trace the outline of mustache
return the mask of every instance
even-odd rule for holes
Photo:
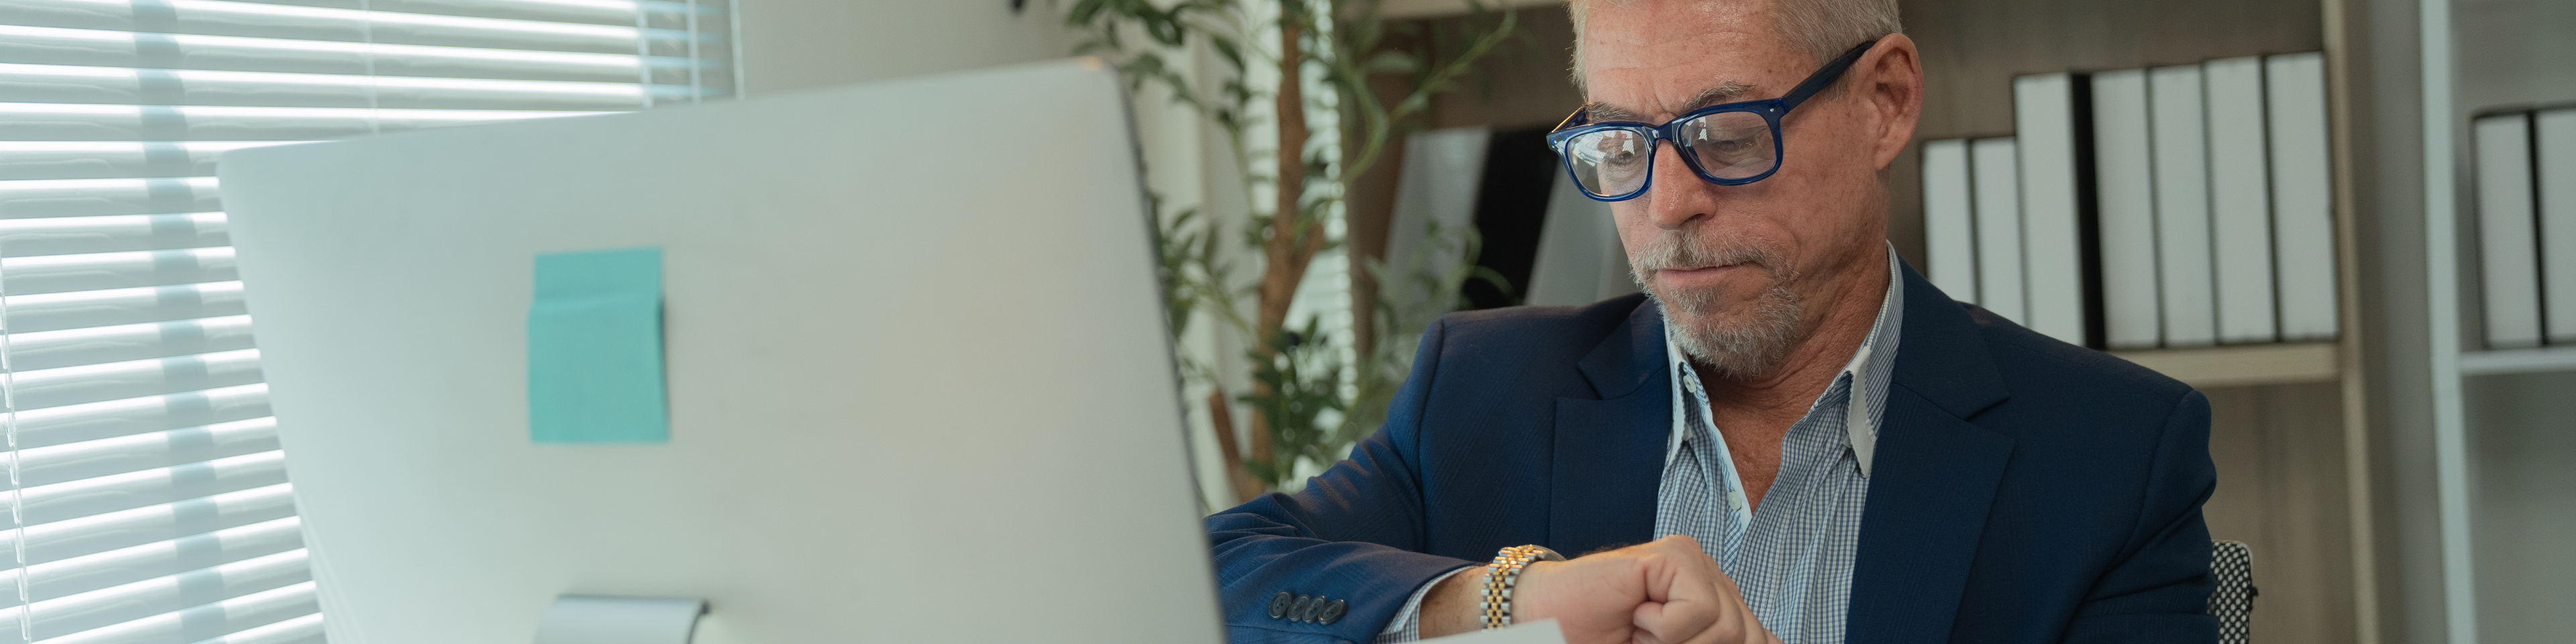
[[[1765,245],[1740,237],[1704,234],[1696,227],[1666,232],[1630,254],[1632,267],[1641,283],[1659,270],[1696,268],[1729,265],[1753,265],[1779,276],[1786,263],[1781,254]]]

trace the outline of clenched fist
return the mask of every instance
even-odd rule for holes
[[[1556,619],[1569,644],[1774,644],[1778,642],[1751,614],[1735,585],[1692,537],[1675,535],[1644,544],[1558,562],[1533,562],[1524,568],[1513,591],[1515,623]],[[1477,604],[1484,576],[1473,568],[1447,578],[1426,597],[1422,611],[1422,636],[1431,637],[1475,630],[1482,626]]]

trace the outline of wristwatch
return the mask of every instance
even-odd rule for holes
[[[1533,544],[1503,548],[1485,570],[1485,582],[1481,594],[1480,607],[1483,619],[1483,629],[1491,630],[1513,625],[1512,595],[1518,576],[1529,563],[1540,561],[1566,561],[1565,557],[1546,547]]]

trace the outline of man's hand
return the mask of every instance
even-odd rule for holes
[[[1674,535],[1649,543],[1560,562],[1534,562],[1523,569],[1513,593],[1515,623],[1555,619],[1569,644],[1777,644],[1777,640],[1755,620],[1733,583],[1691,537]],[[1472,569],[1447,578],[1425,598],[1421,633],[1426,638],[1481,629],[1481,615],[1477,605],[1484,575]]]

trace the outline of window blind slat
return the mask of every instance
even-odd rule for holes
[[[149,642],[188,642],[278,620],[316,612],[305,551],[300,549],[204,569],[30,604],[34,635],[39,641],[92,630],[108,631],[82,639],[138,644]],[[196,615],[179,615],[179,611],[203,611]]]
[[[180,213],[209,211],[217,207],[218,190],[212,177],[158,177],[150,178],[72,179],[0,181],[0,218],[21,218]],[[0,114],[0,133],[16,125],[5,120],[10,115]]]
[[[637,7],[635,3],[622,0],[573,0],[551,1],[519,0],[369,0],[367,7],[373,10],[399,13],[491,18],[548,22],[580,23],[630,27],[635,24]],[[322,0],[263,0],[275,4],[348,7],[352,5],[346,1]]]
[[[74,104],[244,106],[437,109],[515,109],[606,110],[630,109],[640,106],[646,88],[630,80],[624,83],[385,77],[357,75],[135,68],[0,63],[0,94],[21,102]]]
[[[262,627],[316,614],[319,610],[313,581],[307,581],[176,612],[158,615],[128,623],[41,641],[37,644],[186,644],[199,638]],[[317,636],[302,641],[319,640]]]
[[[21,372],[15,375],[15,403],[23,410],[134,398],[258,383],[261,379],[257,348],[232,351]]]
[[[200,570],[303,548],[299,520],[293,517],[77,557],[28,567],[28,593],[31,600],[40,601]],[[0,583],[16,584],[19,570],[0,571]]]
[[[13,296],[6,297],[6,328],[22,332],[46,331],[239,315],[244,313],[240,282],[222,282],[65,293]]]
[[[464,110],[235,106],[141,106],[70,104],[0,103],[0,140],[35,141],[128,141],[311,140],[419,129],[465,123],[599,114],[592,111]],[[74,214],[143,214],[127,212],[74,212],[70,213],[16,216],[70,216]]]
[[[138,0],[137,4],[167,8],[169,18],[155,21],[156,33],[192,34],[377,43],[625,54],[635,54],[639,33],[631,21],[616,25],[502,19],[299,6],[225,0]],[[128,3],[121,0],[13,0],[0,6],[0,23],[30,26],[120,30],[136,23]],[[653,40],[687,42],[689,35],[662,29],[645,29],[640,35]],[[700,43],[714,42],[712,35],[701,35]]]
[[[6,271],[5,291],[9,296],[237,280],[233,249],[224,247],[0,258],[0,271]]]
[[[18,412],[18,439],[22,450],[106,438],[258,418],[270,415],[264,383],[155,396],[56,407]]]
[[[367,74],[372,55],[375,74],[386,76],[616,82],[636,81],[639,64],[684,69],[693,65],[688,59],[658,58],[640,63],[633,50],[610,53],[580,53],[180,34],[134,33],[110,30],[0,25],[0,62],[136,68],[202,69],[331,74]]]
[[[260,418],[23,450],[20,458],[21,476],[24,485],[39,486],[278,450],[274,418]]]
[[[218,212],[197,213],[20,219],[0,219],[0,257],[20,257],[227,246],[229,242],[226,216]],[[0,150],[0,168],[5,167],[8,153]],[[139,150],[144,145],[135,143],[137,157],[148,154]]]
[[[12,366],[25,370],[37,370],[226,351],[253,347],[248,316],[224,317],[19,334],[9,336],[9,354]]]
[[[263,145],[275,145],[287,142],[5,141],[0,143],[0,181],[78,179],[213,176],[215,159],[226,150]],[[10,228],[0,228],[0,244],[6,244]],[[17,254],[54,254],[41,252]]]
[[[194,644],[325,644],[323,624],[324,615],[318,612],[313,614],[288,619],[267,625],[248,628],[230,635],[202,640]]]
[[[32,526],[23,531],[29,565],[38,565],[102,552],[224,530],[294,516],[290,485],[280,484],[160,505],[138,508]],[[0,532],[0,545],[16,547],[22,531]]]
[[[30,523],[54,522],[124,510],[164,505],[184,500],[284,483],[286,472],[281,453],[274,451],[28,488],[22,490],[23,518]]]

